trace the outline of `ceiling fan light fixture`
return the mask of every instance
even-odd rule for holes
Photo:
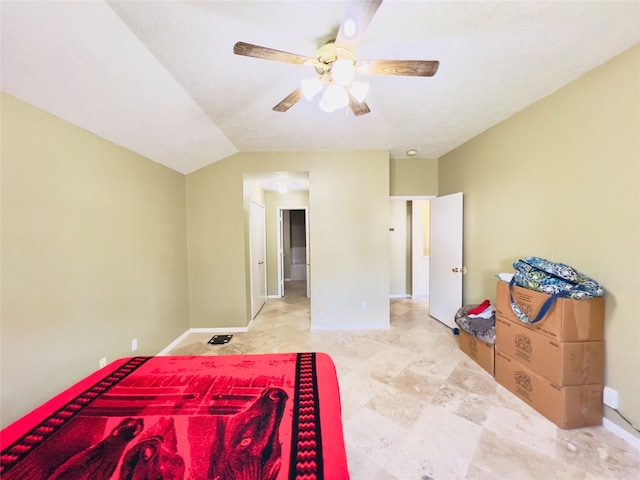
[[[351,94],[358,102],[358,103],[362,103],[365,99],[370,87],[370,84],[365,82],[353,81],[350,86],[349,90]]]
[[[304,97],[308,100],[312,100],[323,88],[322,82],[319,78],[315,77],[310,79],[303,79],[301,82],[301,87]]]
[[[349,96],[345,87],[334,83],[332,83],[325,89],[319,105],[322,110],[326,112],[332,112],[338,109],[346,107],[349,103]]]
[[[431,77],[437,72],[439,65],[438,60],[372,60],[356,62],[355,50],[364,31],[370,23],[383,0],[349,0],[346,14],[334,40],[327,41],[317,49],[315,58],[243,42],[236,42],[233,48],[233,54],[257,58],[314,67],[319,79],[303,80],[297,88],[272,108],[273,111],[286,112],[304,97],[309,101],[323,91],[319,105],[322,110],[329,113],[346,106],[346,115],[351,111],[358,117],[372,112],[365,101],[369,85],[363,82],[354,82],[354,74],[406,76],[413,77]]]
[[[352,81],[354,74],[354,69],[353,62],[345,58],[340,58],[333,63],[331,67],[331,74],[334,81],[338,84],[343,86],[347,86]]]

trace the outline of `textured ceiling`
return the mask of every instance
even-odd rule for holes
[[[618,54],[640,40],[640,2],[526,1],[383,1],[356,50],[357,59],[420,59],[441,61],[439,71],[433,78],[368,76],[371,87],[367,100],[372,112],[359,118],[343,112],[323,113],[314,102],[301,101],[284,114],[270,109],[298,86],[301,79],[314,76],[313,68],[232,55],[234,42],[242,41],[312,57],[318,47],[336,33],[346,11],[345,1],[125,1],[15,2],[3,0],[0,5],[2,28],[1,90],[179,172],[189,173],[239,151],[388,149],[392,158],[405,158],[407,149],[417,149],[419,157],[435,159]]]

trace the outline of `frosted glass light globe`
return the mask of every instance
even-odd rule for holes
[[[343,86],[347,86],[352,80],[354,75],[354,67],[351,61],[344,59],[337,59],[333,64],[331,68],[331,74],[334,81],[336,83]]]
[[[324,91],[322,99],[319,106],[325,111],[331,112],[337,110],[337,109],[346,107],[349,103],[349,97],[347,91],[343,86],[335,84],[331,84]]]

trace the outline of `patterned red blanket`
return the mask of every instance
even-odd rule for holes
[[[126,480],[197,479],[228,480],[324,479],[339,480],[349,478],[342,428],[338,385],[334,364],[328,355],[319,353],[178,357],[136,357],[119,360],[93,374],[3,430],[0,435],[0,474],[3,479],[99,479]]]

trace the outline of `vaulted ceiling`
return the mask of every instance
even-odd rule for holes
[[[347,9],[347,1],[69,1],[3,1],[0,5],[2,36],[1,88],[5,92],[175,170],[186,174],[240,151],[339,150],[388,149],[392,158],[405,158],[407,149],[416,149],[420,158],[436,158],[563,86],[640,41],[640,3],[635,1],[383,1],[356,48],[357,59],[401,59],[440,60],[439,70],[434,77],[362,76],[371,86],[366,100],[372,112],[358,118],[346,109],[328,114],[319,109],[316,101],[300,101],[284,114],[271,109],[300,84],[300,80],[316,75],[312,67],[233,55],[233,46],[238,40],[314,58],[318,46],[335,37]]]

